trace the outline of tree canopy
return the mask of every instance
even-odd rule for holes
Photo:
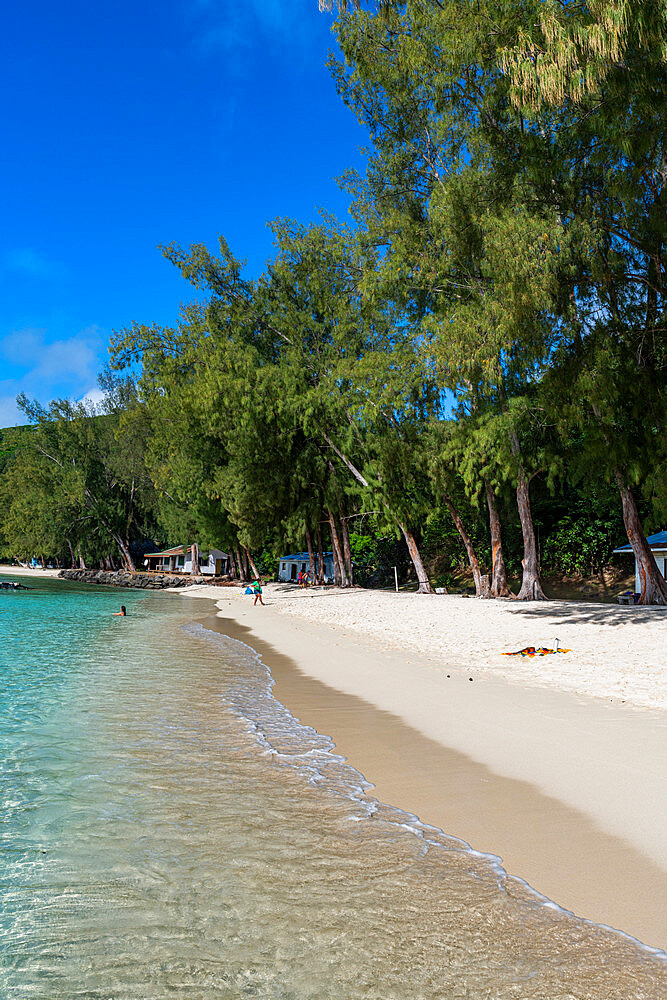
[[[439,580],[442,551],[465,557],[479,597],[507,597],[517,572],[519,599],[544,599],[542,568],[557,565],[561,548],[585,546],[586,558],[564,555],[562,563],[598,572],[622,523],[639,564],[642,603],[667,603],[667,586],[646,541],[646,527],[659,527],[667,515],[665,404],[665,315],[667,23],[664,0],[591,0],[587,3],[532,0],[515,6],[500,0],[427,0],[319,3],[335,13],[336,52],[329,62],[338,93],[369,134],[367,169],[340,179],[350,198],[351,223],[325,216],[308,226],[284,218],[273,221],[274,255],[262,274],[251,277],[222,236],[217,254],[202,244],[162,249],[198,293],[172,329],[137,323],[114,334],[102,413],[61,400],[45,406],[21,400],[32,427],[0,473],[5,494],[5,547],[96,559],[120,558],[129,567],[147,539],[225,546],[233,553],[240,576],[256,557],[268,565],[284,546],[307,546],[312,570],[324,537],[333,550],[337,583],[351,584],[356,560],[370,581],[390,555],[425,593]]]

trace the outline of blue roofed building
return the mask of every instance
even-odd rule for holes
[[[309,556],[307,551],[285,555],[280,557],[278,577],[280,581],[289,582],[297,582],[300,572],[305,573],[309,571]],[[324,571],[325,583],[333,582],[334,576],[333,552],[323,552]],[[317,568],[318,558],[317,553],[315,553],[315,562]]]
[[[667,579],[667,531],[663,531],[647,536],[647,541],[656,561],[659,570],[663,576]],[[635,593],[641,593],[641,583],[637,563],[635,559]],[[633,554],[632,546],[629,544],[614,549],[614,554]]]

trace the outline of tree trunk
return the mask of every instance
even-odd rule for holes
[[[254,576],[254,579],[259,580],[260,576],[259,572],[249,549],[244,549],[251,569]]]
[[[75,553],[70,540],[66,539],[70,553],[71,561],[71,568],[74,569],[76,565],[76,560]]]
[[[83,557],[81,553],[80,547],[79,546],[78,552],[79,568],[85,571],[86,567],[85,562]]]
[[[524,553],[522,561],[523,570],[522,583],[517,600],[547,600],[546,596],[543,591],[539,575],[539,562],[531,510],[529,489],[530,481],[525,474],[519,440],[516,434],[513,430],[510,434],[511,449],[517,460],[518,471],[516,493],[518,510],[522,529]]]
[[[623,517],[627,535],[637,562],[637,568],[641,588],[639,600],[640,605],[667,605],[667,582],[661,574],[649,545],[643,532],[632,490],[621,473],[617,472],[616,477],[622,499]]]
[[[354,585],[353,576],[353,569],[350,544],[348,527],[345,519],[341,511],[340,516],[341,531],[343,542],[343,547],[344,561],[348,579],[348,586],[352,587]]]
[[[417,576],[419,586],[417,593],[433,593],[417,544],[410,530],[403,525],[399,523],[399,526],[404,536]]]
[[[516,489],[517,503],[523,535],[524,555],[522,560],[523,572],[522,583],[517,600],[547,600],[546,596],[543,591],[539,575],[538,556],[529,495],[529,481],[521,470]]]
[[[444,493],[444,500],[462,540],[467,553],[474,580],[476,595],[478,597],[488,596],[488,576],[486,579],[486,585],[483,585],[479,563],[472,540],[468,534],[464,526],[461,518],[448,495]]]
[[[126,547],[129,551],[131,525],[133,520],[133,508],[135,493],[135,481],[133,477],[131,484],[131,487],[128,508],[128,512],[125,529],[125,543]],[[132,572],[135,568],[133,562],[132,564]]]
[[[347,581],[341,549],[333,512],[329,509],[328,516],[332,545],[335,582],[336,586],[347,587]]]
[[[129,548],[129,540],[124,540],[111,526],[104,518],[100,517],[100,521],[110,536],[116,543],[120,551],[125,564],[125,568],[131,572],[135,572],[136,568]],[[86,490],[86,496],[90,509],[94,507],[95,500],[90,491]]]
[[[316,583],[316,572],[315,559],[311,535],[307,525],[306,524],[305,529],[306,540],[309,558],[309,571],[312,583]]]
[[[193,576],[198,576],[200,573],[200,560],[198,544],[194,542],[191,547],[191,557],[192,561],[191,574]]]
[[[324,557],[322,539],[322,534],[321,523],[318,522],[317,529],[318,562],[317,575],[317,580],[319,585],[323,585],[325,573],[324,564]]]
[[[508,597],[512,596],[506,577],[506,570],[503,553],[501,531],[501,524],[498,511],[495,492],[485,476],[484,481],[489,515],[492,555],[492,565],[491,596],[496,597]]]
[[[250,579],[250,569],[248,559],[247,551],[242,545],[240,552],[241,557],[243,565],[244,575],[244,579]]]
[[[126,568],[131,572],[135,572],[136,568],[128,546],[125,543],[125,542],[119,539],[118,544],[126,564]]]
[[[396,524],[400,529],[406,541],[411,559],[413,563],[419,583],[418,593],[433,593],[428,577],[415,540],[411,532],[406,529],[403,525],[394,518]],[[365,487],[369,485],[362,473],[352,463],[333,443],[327,435],[323,434],[324,439],[344,463],[355,478]],[[393,516],[387,503],[382,499],[385,509]]]
[[[238,544],[237,544],[234,551],[235,555],[238,572],[239,579],[243,584],[248,582],[245,572]]]

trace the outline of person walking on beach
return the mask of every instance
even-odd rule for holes
[[[253,605],[254,607],[257,603],[259,601],[262,606],[265,606],[262,597],[262,589],[261,584],[259,580],[255,580],[252,585],[252,589],[255,595]]]

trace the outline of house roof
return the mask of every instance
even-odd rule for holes
[[[184,546],[177,546],[172,548],[165,550],[157,552],[145,553],[145,557],[156,557],[178,555],[184,555]]]
[[[646,537],[651,550],[667,550],[667,531],[664,530]],[[632,551],[632,546],[629,544],[613,549],[614,553],[626,553]]]
[[[292,555],[283,555],[279,557],[281,561],[308,561],[309,557],[308,551],[291,554]],[[333,553],[331,551],[323,553],[324,558],[332,558]]]
[[[146,553],[143,555],[146,557],[165,557],[177,555],[182,555],[186,554],[186,547],[182,546],[177,546],[172,548],[158,552]],[[216,558],[229,558],[228,553],[218,549],[212,549],[210,550],[204,550],[200,552],[200,556],[212,555]],[[190,547],[187,547],[187,552],[190,552]]]

